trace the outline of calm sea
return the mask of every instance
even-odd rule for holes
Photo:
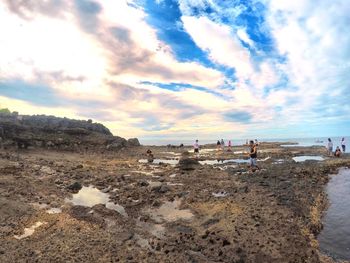
[[[287,144],[291,142],[298,143],[298,146],[314,146],[312,145],[321,146],[326,146],[328,142],[328,137],[317,137],[313,138],[285,138],[283,139],[279,138],[261,139],[257,138],[259,142],[283,142]],[[163,139],[157,140],[144,140],[140,139],[140,143],[144,145],[154,145],[158,146],[171,144],[172,145],[180,145],[181,143],[185,145],[193,145],[194,140],[178,140],[180,139],[172,140],[167,140]],[[334,149],[342,144],[340,144],[342,137],[330,137],[333,142]],[[246,143],[246,139],[236,139],[231,140],[233,145],[242,145]],[[202,140],[201,141],[199,137],[199,142],[201,145],[208,144],[216,144],[217,140]],[[350,136],[342,136],[345,138],[347,150],[350,150],[350,146],[349,139],[350,141]],[[230,140],[224,138],[225,144]]]

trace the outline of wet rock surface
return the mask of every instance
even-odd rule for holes
[[[196,156],[191,153],[183,154],[177,166],[165,163],[140,163],[149,147],[136,147],[129,151],[107,152],[103,154],[34,150],[20,152],[4,149],[0,151],[0,262],[293,262],[333,262],[320,253],[316,238],[322,228],[321,217],[327,206],[327,198],[323,189],[329,179],[329,174],[334,174],[338,168],[350,166],[350,156],[345,155],[340,159],[331,158],[321,161],[294,162],[292,157],[306,155],[325,155],[325,149],[316,147],[286,149],[275,143],[259,145],[261,171],[250,172],[246,163],[238,163],[229,167],[223,162],[215,165],[201,164],[197,160],[206,159],[216,160],[245,159],[244,147],[233,148],[233,152],[208,151]],[[92,187],[104,197],[104,201],[92,203],[88,206],[76,205],[70,201],[84,187]],[[156,158],[165,159],[180,155],[190,148],[169,149],[165,147],[150,147]],[[37,226],[31,235],[21,239],[15,239],[32,226]],[[281,158],[285,161],[276,164]]]

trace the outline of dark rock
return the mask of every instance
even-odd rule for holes
[[[136,138],[131,138],[127,140],[128,147],[129,146],[140,146],[139,140]]]
[[[159,207],[161,204],[161,202],[157,200],[155,200],[152,204],[153,207]]]
[[[127,140],[121,137],[115,136],[109,143],[106,147],[106,149],[112,151],[116,151],[120,150],[125,147],[127,146]]]
[[[74,182],[74,183],[68,186],[67,189],[74,192],[78,192],[81,188],[82,190],[82,185],[78,182]]]
[[[170,189],[167,185],[166,185],[163,184],[159,189],[158,192],[161,193],[165,193],[171,190]]]
[[[182,155],[181,159],[179,161],[178,167],[183,170],[192,170],[196,169],[196,168],[199,164],[198,160],[194,159],[189,157],[189,153],[188,152],[184,152]]]
[[[147,186],[150,184],[145,180],[143,180],[139,182],[139,185],[142,186]]]

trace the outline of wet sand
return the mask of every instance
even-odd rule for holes
[[[234,147],[232,152],[217,151],[214,146],[202,149],[198,160],[203,164],[195,164],[192,171],[184,168],[176,161],[187,148],[150,147],[136,147],[115,153],[98,154],[29,150],[18,152],[0,150],[0,262],[334,262],[320,252],[317,237],[322,228],[321,218],[328,205],[325,188],[331,174],[335,174],[340,167],[350,167],[350,155],[339,158],[327,157],[323,147],[281,147],[277,142],[259,145],[258,163],[262,169],[253,173],[247,168],[245,147]],[[297,163],[293,158],[297,156],[322,156],[324,161],[312,160]],[[148,148],[152,150],[157,160],[154,165],[138,160],[147,159],[145,153]],[[91,190],[90,194],[76,197],[82,186]],[[191,152],[189,158],[196,158]]]

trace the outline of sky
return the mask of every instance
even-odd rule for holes
[[[350,15],[348,0],[295,0],[291,1],[269,0],[38,0],[1,0],[0,5],[0,108],[8,108],[21,114],[42,114],[79,119],[91,119],[104,124],[116,135],[128,138],[137,137],[143,140],[206,139],[231,138],[284,138],[342,136],[350,134]]]

